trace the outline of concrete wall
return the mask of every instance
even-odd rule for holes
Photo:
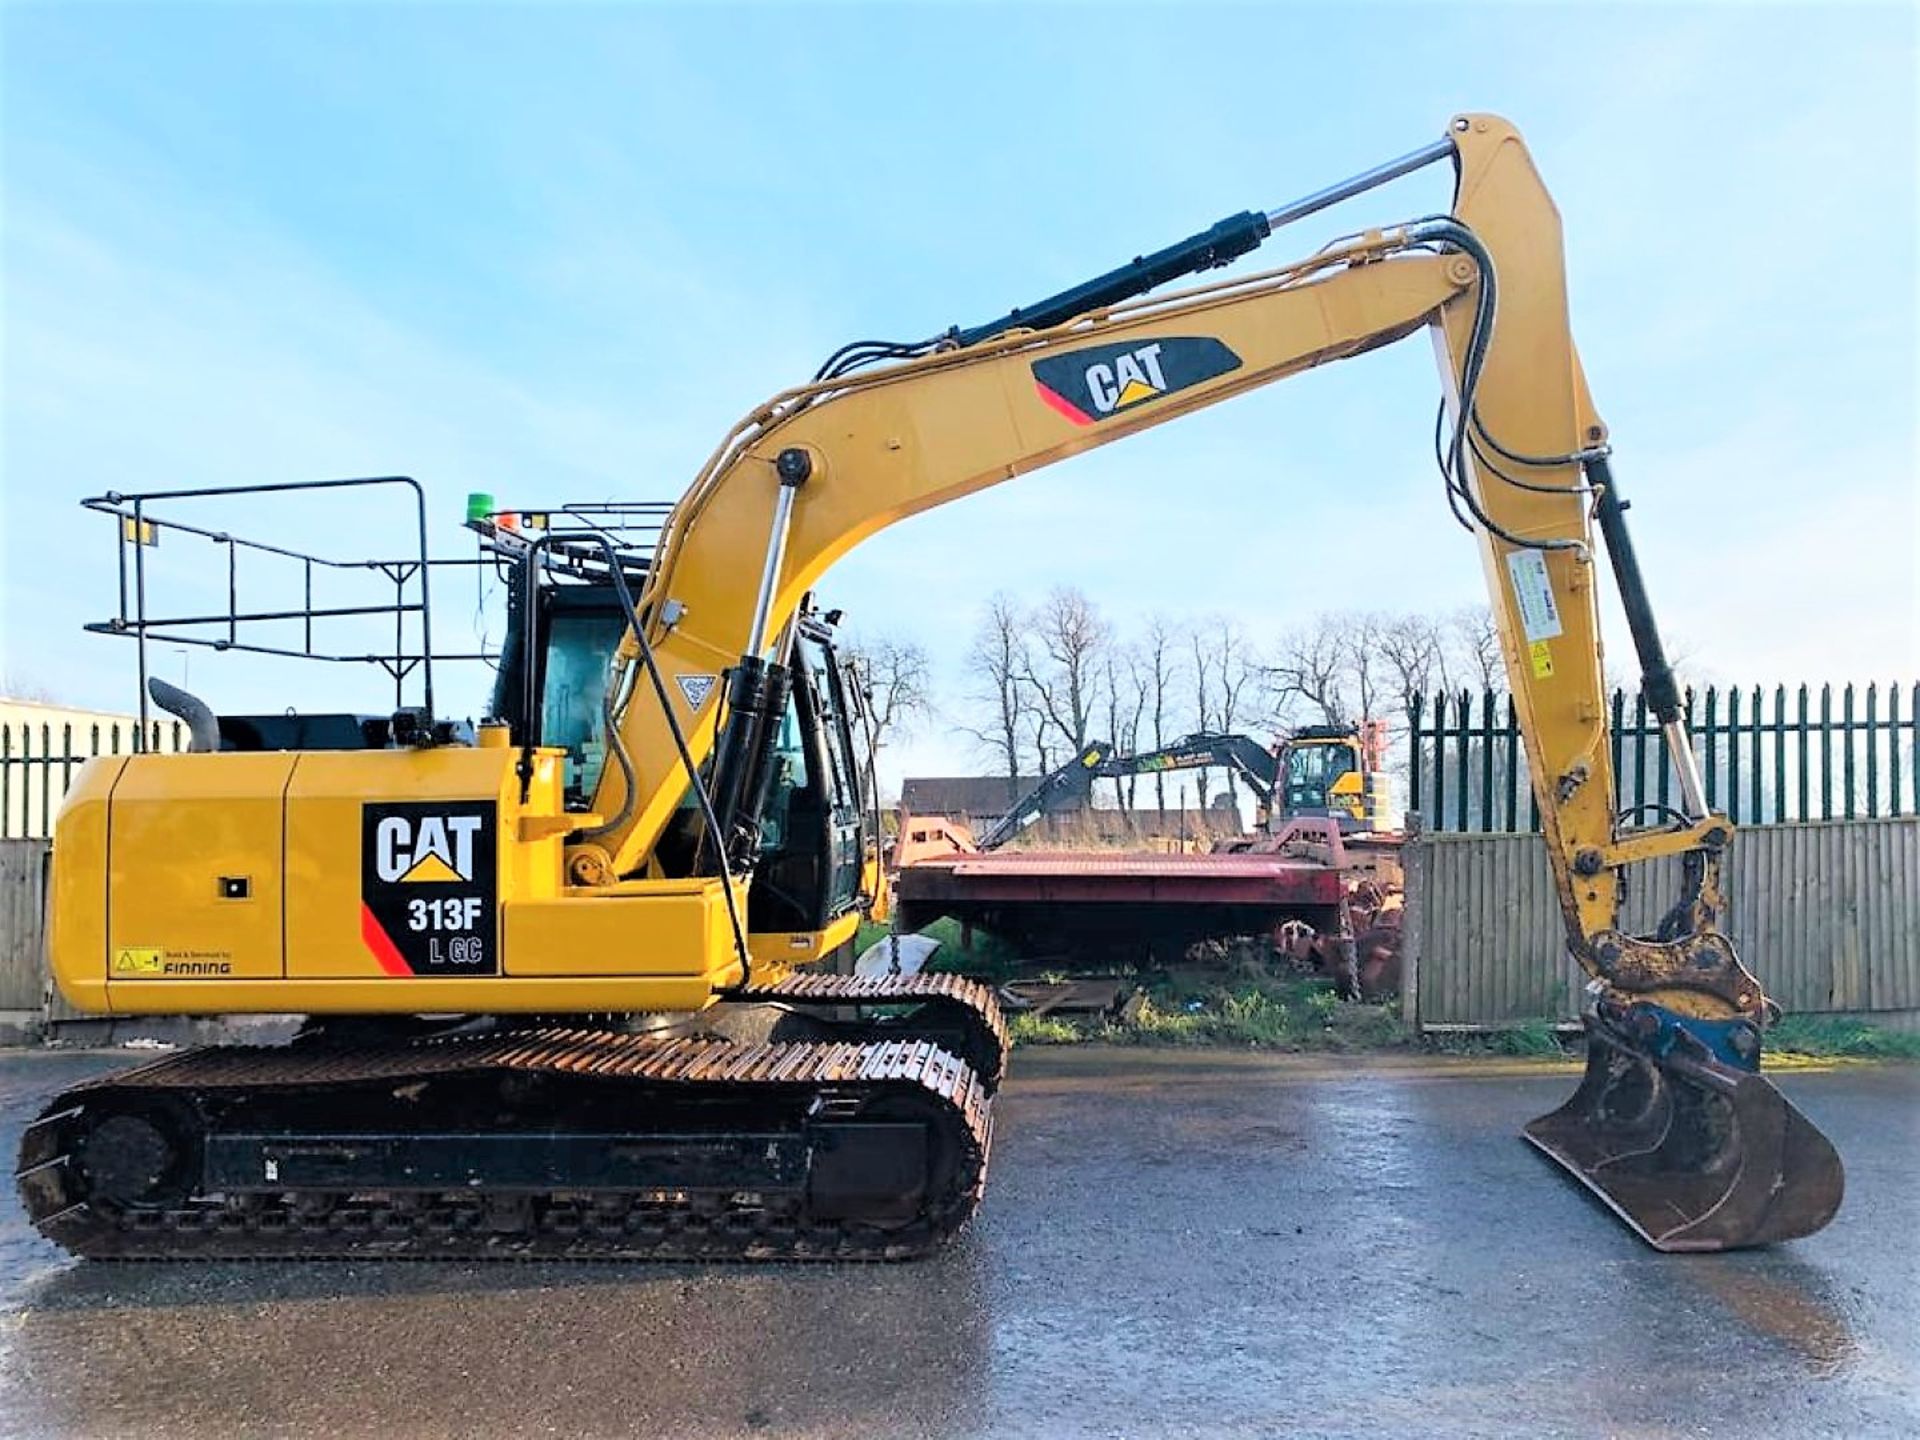
[[[1920,1022],[1920,818],[1763,825],[1738,831],[1727,865],[1728,933],[1768,993],[1790,1012],[1847,1014],[1906,1029]],[[1407,1012],[1421,1026],[1494,1027],[1537,1018],[1576,1019],[1585,976],[1567,955],[1543,844],[1537,835],[1427,834],[1407,849]],[[1630,931],[1649,933],[1678,890],[1678,861],[1635,868],[1623,920]]]

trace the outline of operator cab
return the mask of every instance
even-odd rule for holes
[[[828,619],[805,613],[799,617],[790,661],[791,691],[775,729],[747,920],[754,933],[818,931],[859,904],[870,769],[854,738],[865,710],[834,645],[833,614]],[[558,747],[566,752],[565,804],[570,811],[587,812],[610,757],[606,726],[608,681],[628,623],[617,592],[606,580],[577,580],[526,586],[522,561],[509,591],[508,622],[490,712],[509,725],[513,744]],[[668,875],[695,873],[704,825],[690,786],[654,855]],[[653,703],[644,683],[629,704]],[[530,688],[524,667],[535,668]],[[531,715],[524,697],[535,696]]]
[[[564,788],[567,809],[586,811],[606,761],[605,700],[614,653],[627,627],[624,612],[611,583],[592,582],[542,585],[532,591],[533,614],[529,621],[527,590],[517,577],[508,590],[508,624],[488,713],[510,724],[513,743],[557,747],[566,751]],[[536,697],[535,714],[526,716],[526,664],[534,666],[532,692]]]
[[[1296,733],[1287,743],[1282,763],[1280,791],[1284,816],[1330,816],[1346,821],[1360,821],[1363,791],[1353,787],[1337,787],[1343,777],[1360,773],[1359,751],[1349,735],[1333,729],[1323,733],[1307,730]]]

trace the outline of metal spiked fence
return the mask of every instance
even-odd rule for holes
[[[179,721],[152,721],[143,729],[138,720],[128,719],[77,723],[0,722],[0,838],[48,838],[63,797],[81,766],[96,755],[185,749],[189,738]]]
[[[1920,682],[1888,685],[1708,687],[1686,694],[1686,716],[1700,757],[1710,805],[1740,825],[1920,814],[1920,765],[1916,765],[1916,744],[1920,739]],[[1485,832],[1538,830],[1540,820],[1510,695],[1461,691],[1414,699],[1409,711],[1408,808],[1429,830]],[[1616,810],[1671,804],[1679,786],[1664,751],[1659,723],[1650,716],[1644,696],[1616,690],[1609,701]]]

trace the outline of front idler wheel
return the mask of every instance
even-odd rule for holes
[[[199,1169],[190,1116],[175,1112],[171,1107],[157,1106],[133,1110],[117,1110],[90,1117],[74,1148],[88,1201],[119,1210],[164,1208],[185,1201],[193,1192]]]

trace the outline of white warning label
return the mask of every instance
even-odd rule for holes
[[[1549,579],[1544,555],[1537,550],[1521,549],[1508,553],[1507,560],[1513,590],[1526,638],[1530,642],[1539,642],[1562,635],[1563,628]]]
[[[677,675],[676,681],[689,707],[697,712],[704,703],[717,683],[717,676],[710,674],[698,674],[690,673]]]

